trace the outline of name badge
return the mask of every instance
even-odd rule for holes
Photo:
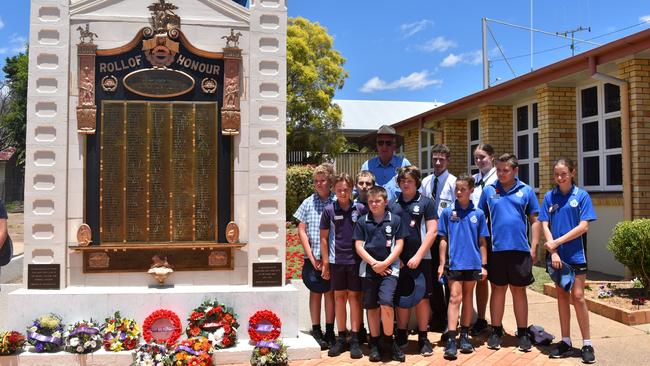
[[[343,215],[335,215],[334,218],[334,220],[342,220],[344,218]]]
[[[391,240],[387,240],[386,243],[386,247],[391,247],[392,243],[392,242]]]

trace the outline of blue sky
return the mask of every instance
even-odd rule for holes
[[[400,100],[448,102],[482,89],[481,40],[481,18],[486,17],[526,26],[530,25],[530,0],[501,0],[487,1],[465,0],[444,1],[330,0],[289,0],[289,17],[302,16],[323,25],[335,39],[335,46],[347,60],[345,66],[350,75],[343,89],[337,92],[336,99]],[[580,26],[591,27],[591,32],[577,32],[575,38],[589,39],[602,44],[645,29],[650,25],[650,6],[648,1],[619,1],[612,7],[612,0],[535,0],[533,4],[534,28],[552,32],[571,30]],[[5,0],[0,11],[0,68],[4,63],[4,59],[20,51],[28,38],[29,26],[29,0]],[[490,29],[507,57],[524,56],[509,60],[516,74],[521,75],[530,70],[530,32],[490,22]],[[534,39],[534,65],[535,69],[570,56],[569,41],[536,33]],[[511,79],[513,75],[500,54],[493,39],[489,37],[492,84]],[[594,45],[579,43],[575,46],[577,53],[592,49]]]

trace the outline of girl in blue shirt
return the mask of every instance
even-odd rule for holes
[[[559,269],[563,266],[571,266],[575,272],[575,281],[570,293],[556,284],[559,316],[562,339],[548,355],[552,358],[568,357],[572,352],[570,333],[570,311],[569,304],[572,299],[583,340],[583,346],[581,350],[582,358],[584,363],[595,363],[595,357],[590,338],[589,321],[588,311],[584,296],[584,291],[587,268],[586,245],[585,241],[589,223],[597,219],[589,194],[576,186],[573,181],[576,173],[573,161],[567,158],[559,158],[554,165],[554,180],[557,186],[545,194],[539,219],[542,223],[543,231],[546,240],[545,247],[550,254],[551,264],[554,269]]]

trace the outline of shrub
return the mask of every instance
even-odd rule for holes
[[[650,282],[650,219],[638,219],[636,220],[619,222],[615,227],[607,247],[614,255],[617,260],[629,268],[632,273],[640,280],[645,288],[649,288]]]
[[[294,165],[287,168],[286,199],[286,220],[290,221],[294,220],[293,215],[304,199],[313,193],[313,175],[314,167],[307,165]]]

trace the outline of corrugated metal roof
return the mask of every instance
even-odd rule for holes
[[[16,148],[14,147],[10,147],[0,151],[0,161],[9,161],[16,151]]]
[[[445,104],[440,102],[391,101],[369,100],[338,100],[336,99],[332,101],[341,107],[343,116],[343,125],[342,130],[375,130],[384,124],[390,125],[408,118],[425,112]]]

